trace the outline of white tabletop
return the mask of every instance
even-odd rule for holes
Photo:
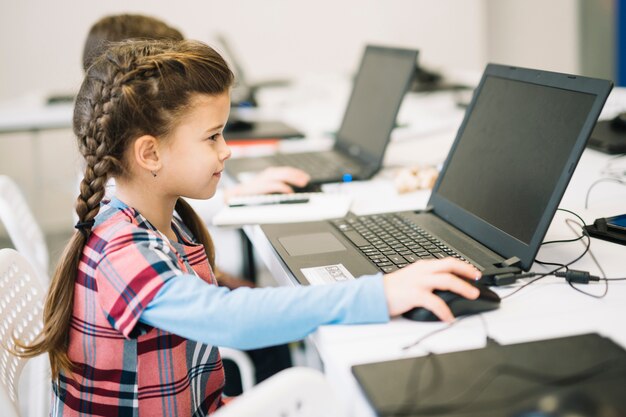
[[[8,133],[28,131],[38,131],[52,129],[57,129],[70,128],[72,125],[73,109],[73,102],[65,102],[53,104],[47,104],[45,99],[42,94],[35,93],[13,100],[0,102],[0,133]]]

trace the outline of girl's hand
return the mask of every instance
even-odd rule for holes
[[[453,321],[454,317],[446,303],[431,291],[436,290],[445,290],[454,292],[468,299],[476,299],[479,294],[479,290],[468,283],[458,278],[477,279],[480,275],[479,271],[469,264],[453,258],[446,258],[439,260],[430,260],[418,261],[397,271],[384,276],[384,286],[389,312],[391,316],[399,315],[415,307],[423,307],[429,310],[443,321],[448,322]]]
[[[276,193],[293,193],[291,186],[304,187],[310,181],[310,176],[305,172],[299,169],[291,167],[271,167],[264,170],[250,180],[241,183],[225,191],[225,198],[227,202],[229,198],[236,196],[265,194]]]

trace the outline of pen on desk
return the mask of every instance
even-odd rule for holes
[[[245,207],[266,205],[287,204],[298,204],[307,203],[310,201],[308,197],[304,197],[302,198],[297,198],[285,200],[269,201],[244,202],[240,202],[230,203],[228,207]]]

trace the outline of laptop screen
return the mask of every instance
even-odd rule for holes
[[[523,268],[530,267],[583,150],[612,85],[609,81],[490,64],[487,68],[464,119],[429,202],[437,215],[505,258],[516,256],[522,259]]]
[[[579,135],[580,131],[595,100],[595,95],[489,76],[486,80],[446,171],[438,190],[439,194],[453,203],[525,243],[529,243]]]
[[[344,116],[342,124],[337,134],[337,146],[345,150],[350,154],[371,162],[381,162],[392,130],[395,124],[396,116],[404,95],[413,76],[417,59],[417,50],[412,50],[372,46],[368,46],[365,51]]]

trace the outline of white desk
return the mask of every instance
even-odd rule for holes
[[[38,132],[43,130],[72,128],[72,121],[74,104],[69,102],[54,104],[46,104],[44,98],[38,95],[27,96],[8,102],[0,102],[0,133],[29,132]]]
[[[481,318],[467,318],[455,326],[427,340],[419,346],[406,352],[401,348],[443,325],[439,323],[420,323],[398,318],[385,325],[339,326],[323,326],[311,338],[321,357],[329,380],[351,416],[374,416],[373,412],[351,373],[350,367],[355,364],[422,355],[428,351],[441,353],[483,347],[485,342],[485,332]],[[541,280],[502,302],[500,309],[482,315],[486,321],[489,335],[502,344],[530,341],[597,331],[626,347],[626,281],[610,283],[608,295],[600,300],[586,296],[570,288],[563,279],[549,277]],[[588,187],[598,178],[610,157],[588,149],[583,155],[560,206],[577,212],[589,224],[596,218],[626,212],[626,187],[614,184],[600,184],[592,191],[588,210],[584,210],[584,200]],[[451,130],[410,141],[393,141],[385,162],[392,165],[408,156],[414,162],[441,162],[447,153],[455,132]],[[281,285],[296,285],[295,280],[271,246],[259,226],[247,226],[245,230],[269,270]],[[626,277],[626,247],[592,238],[591,249],[609,277]],[[539,251],[538,260],[567,263],[583,252],[584,246],[579,242],[547,245]],[[558,211],[545,240],[574,238],[574,232],[565,224],[564,219],[574,217]],[[597,268],[588,255],[572,266],[599,275]],[[604,284],[596,283],[580,288],[598,294],[602,292]],[[505,296],[512,288],[497,288],[497,292]],[[545,268],[535,264],[534,270],[542,272]]]

